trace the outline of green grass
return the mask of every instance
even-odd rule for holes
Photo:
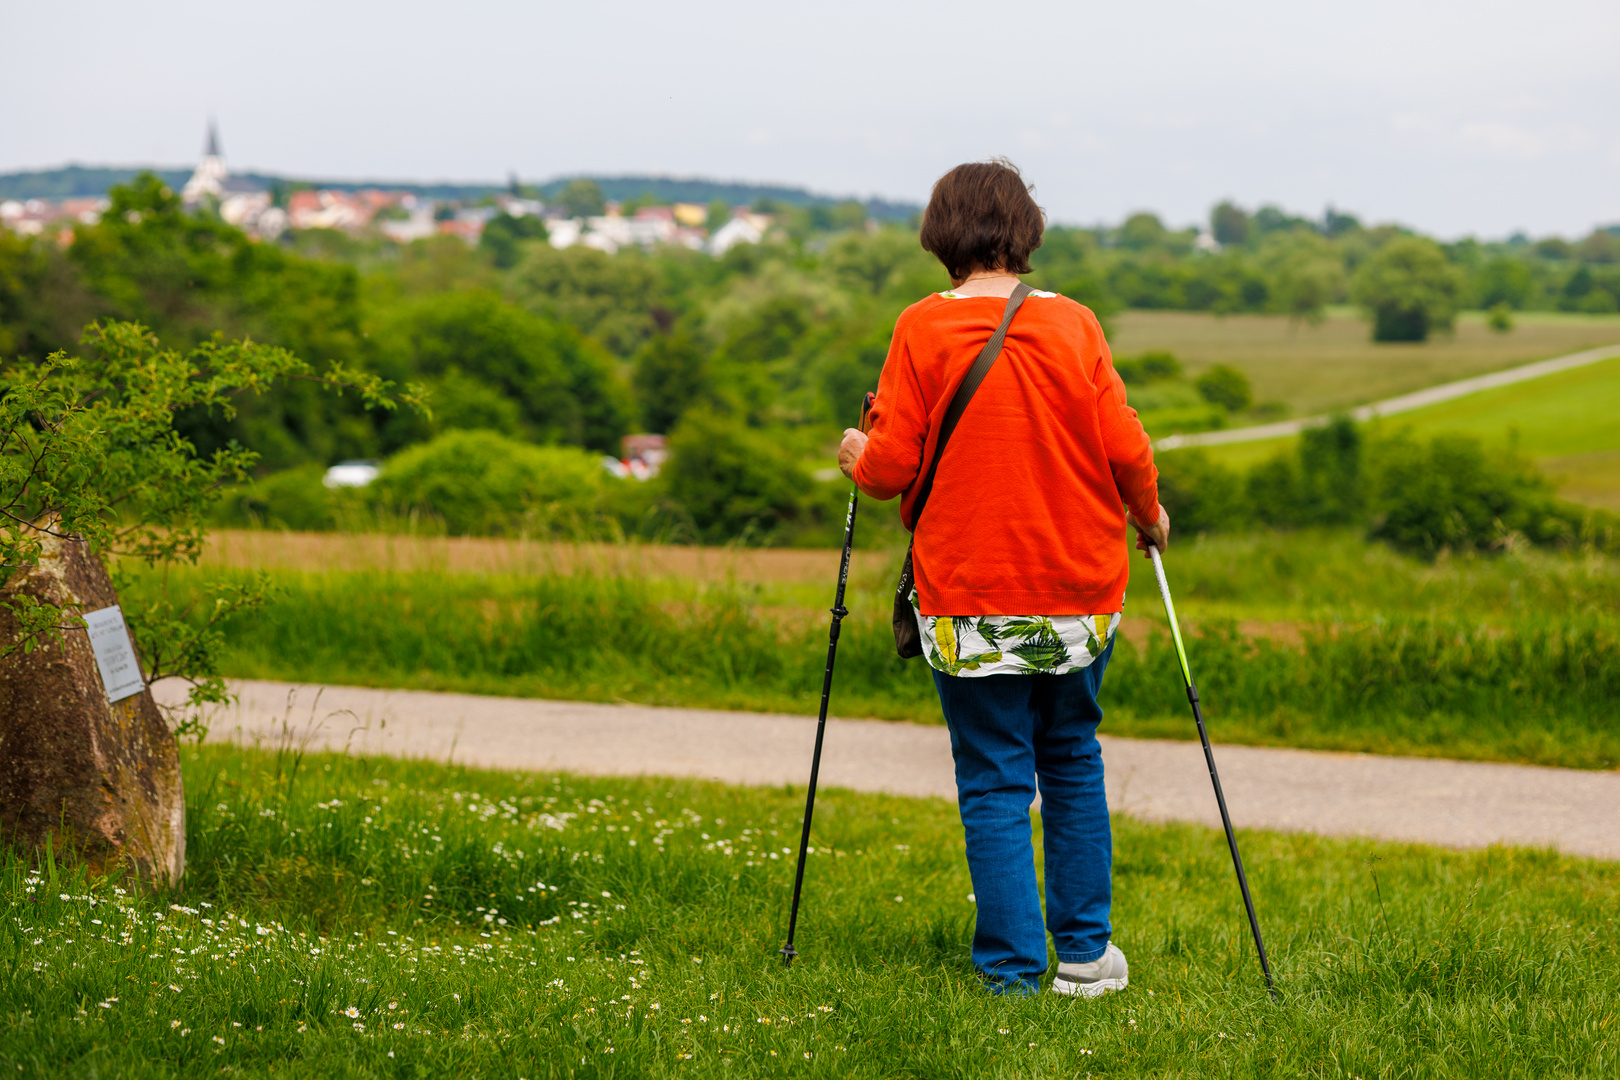
[[[1453,335],[1439,335],[1423,344],[1373,344],[1368,323],[1350,309],[1334,309],[1320,326],[1297,324],[1279,316],[1133,311],[1116,316],[1109,344],[1117,355],[1130,355],[1150,350],[1169,350],[1179,356],[1193,377],[1218,362],[1235,366],[1251,378],[1256,403],[1280,403],[1290,415],[1309,415],[1343,409],[1474,375],[1620,341],[1620,316],[1526,313],[1516,316],[1518,327],[1504,335],[1487,329],[1482,313],[1463,313]],[[1234,417],[1233,427],[1246,422]]]
[[[700,782],[480,772],[393,760],[311,757],[213,747],[186,750],[189,868],[183,892],[140,897],[52,865],[28,873],[13,860],[0,873],[0,1072],[26,1077],[308,1076],[313,1077],[905,1076],[1410,1077],[1613,1076],[1620,1063],[1620,866],[1525,850],[1450,852],[1415,846],[1245,832],[1245,854],[1284,1001],[1265,997],[1219,833],[1116,818],[1114,936],[1133,962],[1131,989],[1099,1000],[989,998],[978,988],[966,955],[974,917],[955,808],[947,803],[827,791],[819,802],[795,967],[780,966],[802,790],[729,788]]]
[[[1620,509],[1620,424],[1620,358],[1510,386],[1485,391],[1374,422],[1368,429],[1373,433],[1410,429],[1422,437],[1444,432],[1473,434],[1492,446],[1513,441],[1559,482],[1563,496],[1611,509]],[[1205,450],[1213,459],[1243,469],[1291,448],[1296,439],[1291,438],[1209,447]]]
[[[1192,662],[1216,737],[1226,741],[1609,768],[1620,762],[1620,727],[1611,704],[1620,696],[1620,578],[1609,559],[1535,554],[1417,563],[1339,533],[1205,540],[1171,550],[1168,568],[1189,628]],[[628,576],[281,572],[271,604],[228,625],[222,671],[230,676],[645,704],[815,712],[825,657],[827,586],[708,584]],[[885,577],[860,582],[841,641],[832,707],[837,714],[938,722],[938,707],[926,665],[894,657]],[[1104,687],[1110,732],[1157,737],[1192,737],[1181,685],[1146,564],[1137,561],[1126,623]],[[181,594],[242,571],[207,570],[176,574],[170,580]],[[157,581],[137,575],[124,591],[134,610]]]

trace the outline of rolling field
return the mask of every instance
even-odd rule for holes
[[[1370,432],[1410,430],[1421,436],[1453,431],[1476,435],[1489,444],[1502,444],[1511,439],[1560,485],[1560,493],[1571,500],[1620,511],[1620,358],[1505,387],[1485,391],[1370,423]],[[1293,438],[1203,448],[1211,458],[1243,469],[1292,446]]]
[[[26,1078],[313,1077],[1083,1077],[1611,1077],[1620,1067],[1620,869],[1611,864],[1506,848],[1457,853],[1418,846],[1245,832],[1244,852],[1283,1000],[1266,998],[1219,831],[1115,818],[1113,937],[1131,959],[1130,988],[1100,999],[986,997],[967,960],[975,909],[954,805],[829,790],[818,801],[795,966],[780,963],[803,790],[739,788],[689,781],[469,771],[426,763],[207,748],[184,750],[189,865],[183,890],[156,895],[126,892],[117,879],[91,882],[58,857],[31,870],[8,858],[0,878],[0,1073]]]
[[[1550,313],[1519,313],[1515,330],[1502,335],[1488,329],[1480,312],[1460,314],[1455,335],[1439,336],[1424,344],[1374,344],[1370,339],[1368,323],[1348,309],[1334,309],[1320,326],[1293,323],[1280,316],[1242,315],[1217,316],[1202,313],[1129,311],[1114,317],[1110,344],[1117,355],[1162,349],[1176,353],[1192,376],[1219,362],[1237,367],[1250,377],[1256,403],[1279,402],[1295,417],[1343,409],[1462,378],[1620,341],[1620,317]]]

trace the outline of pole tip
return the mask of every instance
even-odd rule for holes
[[[778,951],[782,955],[785,966],[790,966],[793,960],[798,954],[790,942]]]

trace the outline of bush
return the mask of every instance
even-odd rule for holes
[[[1200,376],[1195,385],[1200,395],[1207,401],[1233,412],[1237,412],[1247,408],[1252,402],[1252,391],[1247,377],[1240,371],[1228,365],[1216,365]]]
[[[1278,525],[1343,524],[1364,521],[1363,435],[1348,417],[1339,416],[1323,427],[1304,430],[1293,454],[1281,454],[1252,468],[1247,479],[1247,494],[1258,518]]]
[[[1240,476],[1237,472],[1212,460],[1201,449],[1172,451],[1158,456],[1160,502],[1170,516],[1173,531],[1187,535],[1241,528],[1245,523],[1249,510]]]
[[[801,516],[802,504],[813,484],[796,458],[765,433],[749,429],[704,410],[689,412],[669,439],[670,458],[666,470],[669,495],[686,511],[703,541],[723,542],[746,537],[767,543],[778,538]]]
[[[1440,435],[1423,446],[1405,437],[1391,440],[1382,449],[1372,535],[1406,551],[1431,559],[1444,549],[1471,550],[1499,546],[1515,533],[1541,544],[1566,542],[1577,537],[1585,513],[1554,500],[1549,482],[1526,461],[1511,451],[1488,456],[1478,439],[1460,435]]]
[[[335,493],[322,484],[324,469],[317,465],[308,465],[275,473],[229,490],[223,497],[213,517],[221,524],[248,525],[302,531],[324,531],[335,527],[337,515]]]
[[[429,442],[406,449],[389,460],[367,495],[385,509],[400,512],[425,511],[442,518],[449,533],[459,535],[551,531],[554,527],[575,524],[598,513],[605,487],[612,480],[602,469],[600,455],[569,447],[542,447],[518,441],[490,431],[450,431]]]
[[[1115,362],[1115,370],[1127,385],[1139,385],[1178,378],[1182,371],[1181,364],[1172,352],[1164,351],[1148,351],[1135,358],[1118,358]]]

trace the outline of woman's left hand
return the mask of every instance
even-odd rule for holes
[[[839,466],[844,475],[853,481],[853,469],[863,453],[868,441],[868,436],[855,428],[847,428],[839,450]]]

